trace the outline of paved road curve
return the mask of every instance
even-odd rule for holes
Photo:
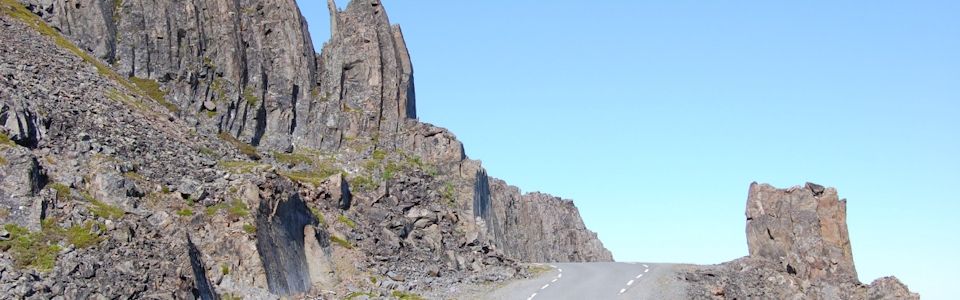
[[[563,263],[549,264],[553,269],[530,279],[513,282],[486,295],[485,299],[506,300],[578,299],[684,299],[683,289],[676,281],[675,271],[679,265],[644,263],[621,263]]]

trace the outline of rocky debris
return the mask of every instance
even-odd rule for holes
[[[778,189],[766,184],[751,183],[746,212],[747,222],[746,231],[750,256],[718,265],[697,267],[679,276],[688,283],[688,293],[692,299],[919,299],[918,295],[910,293],[907,287],[891,276],[879,279],[868,286],[859,282],[854,268],[850,243],[846,227],[846,201],[839,199],[836,190],[811,183],[786,189]]]
[[[62,0],[27,0],[32,9],[82,47],[112,65],[121,74],[160,83],[169,101],[179,107],[178,115],[202,132],[227,132],[254,145],[262,144],[275,149],[287,148],[291,145],[290,132],[295,129],[298,103],[311,103],[313,88],[316,84],[316,57],[305,22],[294,1],[278,0],[251,0],[224,2],[208,1],[96,1],[81,4]]]
[[[868,288],[867,295],[867,299],[888,300],[899,299],[920,300],[919,294],[911,293],[906,285],[899,281],[896,277],[890,276],[886,277],[880,278],[871,283]]]

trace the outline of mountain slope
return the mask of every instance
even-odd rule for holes
[[[571,202],[543,194],[521,195],[518,189],[486,175],[479,162],[465,158],[462,144],[448,131],[416,120],[412,69],[399,28],[391,25],[378,1],[354,1],[343,11],[332,10],[334,33],[320,55],[315,53],[294,1],[95,1],[80,3],[61,1],[28,1],[26,8],[11,0],[1,0],[0,121],[3,138],[0,167],[0,248],[0,289],[15,297],[122,298],[215,298],[218,294],[271,298],[286,294],[338,298],[348,293],[445,295],[460,285],[502,280],[527,273],[516,261],[592,261],[613,259],[593,233],[586,229]]]

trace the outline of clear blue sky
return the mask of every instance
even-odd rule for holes
[[[928,300],[954,297],[955,273],[960,264],[960,124],[960,1],[737,1],[383,1],[392,21],[402,25],[416,73],[418,112],[421,120],[451,129],[464,143],[469,157],[482,160],[491,174],[529,191],[542,191],[575,200],[588,227],[596,231],[618,261],[717,263],[746,255],[744,208],[749,184],[756,180],[784,188],[810,181],[837,188],[848,201],[848,224],[860,279],[867,282],[884,275],[896,275]],[[309,21],[317,49],[329,37],[328,18],[324,1],[299,1]]]

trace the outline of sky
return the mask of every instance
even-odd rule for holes
[[[895,275],[926,299],[947,299],[954,296],[955,270],[960,269],[960,216],[960,60],[960,2],[956,1],[578,1],[383,1],[392,22],[401,24],[414,65],[419,120],[450,129],[464,144],[469,158],[482,160],[490,175],[520,187],[525,192],[540,191],[574,200],[588,228],[593,229],[618,261],[668,262],[714,264],[747,255],[744,212],[749,183],[757,181],[784,188],[811,182],[834,187],[847,202],[848,226],[859,279],[867,283],[882,276]],[[329,36],[329,18],[324,1],[299,1],[318,51]]]

